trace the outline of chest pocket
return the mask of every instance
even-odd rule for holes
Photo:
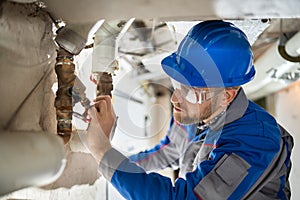
[[[228,155],[225,154],[218,162],[212,171],[205,176],[194,189],[195,194],[196,193],[204,199],[208,199],[219,200],[227,199],[247,175],[248,173],[247,171],[251,166],[242,158],[233,152],[232,154]]]

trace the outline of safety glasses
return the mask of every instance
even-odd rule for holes
[[[219,95],[225,89],[203,89],[191,87],[184,85],[178,82],[173,79],[171,79],[171,82],[175,92],[175,90],[177,90],[181,96],[183,98],[189,102],[194,104],[196,103],[201,104],[213,98],[214,97]]]

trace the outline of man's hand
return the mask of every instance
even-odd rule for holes
[[[94,100],[95,104],[89,111],[89,115],[91,119],[87,132],[87,141],[88,147],[98,164],[107,150],[108,151],[111,147],[109,138],[116,119],[114,111],[112,107],[111,100],[110,96],[99,96]]]

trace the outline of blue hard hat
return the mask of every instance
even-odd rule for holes
[[[180,44],[177,51],[163,59],[161,63],[163,69],[169,76],[182,84],[194,87],[227,87],[238,86],[248,82],[253,79],[255,72],[253,64],[253,56],[251,48],[245,33],[231,23],[219,20],[212,20],[199,23],[193,27],[184,38]]]

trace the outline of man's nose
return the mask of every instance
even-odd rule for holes
[[[172,93],[171,100],[170,99],[171,103],[182,103],[182,97],[178,89],[174,89],[176,90]]]

